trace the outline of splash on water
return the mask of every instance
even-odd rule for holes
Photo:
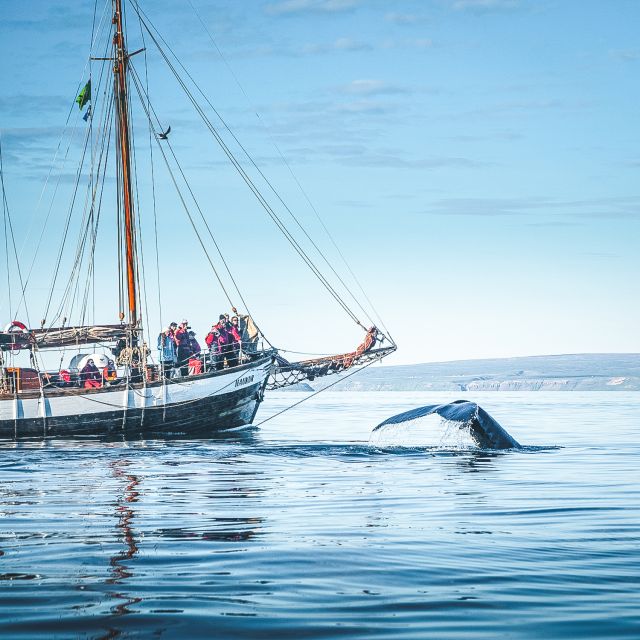
[[[502,426],[477,404],[469,401],[461,400],[448,404],[420,407],[391,417],[376,426],[370,437],[370,444],[379,447],[431,447],[460,448],[478,447],[485,449],[520,449],[520,445]]]
[[[478,447],[471,434],[471,423],[460,423],[444,419],[435,413],[424,417],[393,424],[386,424],[375,429],[370,435],[369,444],[377,448],[393,448],[397,447],[418,448],[431,448],[453,450],[477,449]]]

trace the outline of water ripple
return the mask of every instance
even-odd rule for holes
[[[10,638],[131,638],[160,636],[164,638],[485,638],[627,638],[640,636],[638,586],[640,563],[639,409],[635,394],[616,394],[617,404],[595,402],[600,395],[565,394],[499,395],[497,410],[519,441],[530,444],[518,451],[485,451],[472,447],[372,447],[367,436],[382,415],[404,410],[403,403],[426,404],[424,396],[336,394],[305,409],[303,431],[298,417],[286,415],[264,428],[222,439],[107,443],[91,440],[0,443],[0,636]]]

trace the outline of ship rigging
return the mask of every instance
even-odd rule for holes
[[[9,313],[9,322],[0,333],[0,437],[81,436],[85,435],[138,437],[204,434],[251,424],[266,390],[272,390],[371,365],[397,349],[382,321],[375,322],[295,212],[291,209],[136,1],[108,0],[102,19],[96,8],[88,73],[81,81],[74,104],[82,115],[82,151],[65,220],[52,216],[52,206],[41,229],[32,261],[26,273],[22,268],[6,192],[0,140],[0,157]],[[351,352],[290,361],[269,341],[249,307],[212,228],[207,206],[201,206],[172,142],[171,126],[163,123],[149,92],[148,50],[155,50],[205,128],[277,230],[346,316],[362,330],[362,342]],[[156,171],[150,163],[154,242],[142,242],[140,174],[136,166],[137,149],[131,110],[134,98],[149,132],[149,158],[161,160],[182,212],[231,311],[241,319],[237,331],[221,314],[216,338],[206,348],[190,348],[188,362],[177,362],[175,367],[162,366],[154,357],[143,249],[155,249],[158,319],[163,315],[159,263]],[[115,229],[117,252],[117,309],[108,323],[96,323],[95,312],[98,237],[104,226]],[[46,268],[52,276],[39,327],[30,325],[29,287],[44,271],[35,267],[49,223],[63,231],[55,261]],[[127,48],[125,11],[139,23],[141,46],[131,53]],[[70,249],[76,211],[82,212],[75,249]],[[71,255],[69,274],[58,299],[65,257]],[[370,300],[338,248],[340,257],[370,306]],[[176,333],[166,333],[182,352],[178,332],[189,329],[187,321]],[[110,191],[114,191],[115,205],[104,204]],[[115,164],[115,189],[108,169]],[[58,354],[54,368],[48,353]],[[227,342],[218,336],[225,332],[230,336]],[[336,250],[337,244],[321,223]],[[18,320],[22,311],[28,323]],[[16,266],[10,269],[10,254]],[[115,208],[115,220],[108,217]],[[265,185],[270,198],[259,186]]]

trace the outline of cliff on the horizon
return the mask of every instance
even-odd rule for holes
[[[631,391],[640,390],[640,354],[573,354],[459,361],[393,366],[373,366],[335,385],[331,390],[342,391],[574,391]]]

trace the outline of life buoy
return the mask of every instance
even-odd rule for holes
[[[24,333],[28,333],[28,330],[25,324],[19,321],[15,320],[8,324],[4,328],[4,333],[14,333],[19,332]]]

